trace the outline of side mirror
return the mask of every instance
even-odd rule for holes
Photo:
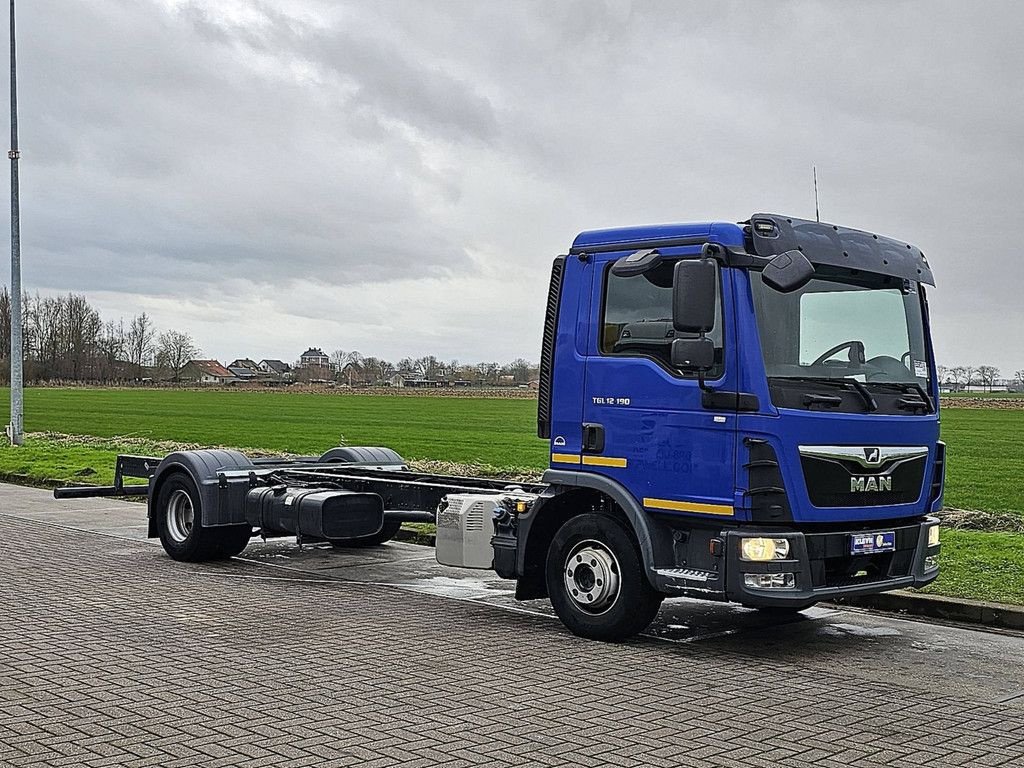
[[[765,284],[779,292],[786,293],[800,289],[808,283],[814,274],[814,267],[804,254],[797,250],[791,250],[776,256],[767,264],[762,272],[762,279]]]
[[[712,330],[715,324],[716,294],[716,277],[717,267],[714,261],[707,259],[700,260],[681,260],[675,266],[674,270],[672,304],[674,329],[679,332],[704,334]]]
[[[675,339],[672,344],[670,353],[672,366],[680,369],[702,372],[710,370],[714,365],[715,346],[712,340],[703,337],[695,339]]]

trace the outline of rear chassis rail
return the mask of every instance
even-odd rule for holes
[[[446,495],[457,493],[477,493],[486,494],[514,490],[539,494],[548,486],[542,484],[474,477],[464,477],[379,468],[357,467],[346,467],[342,465],[321,465],[316,467],[281,467],[270,470],[264,481],[268,485],[282,484],[292,487],[332,487],[352,491],[376,493],[382,497],[387,514],[400,511],[414,511],[429,512],[431,522],[438,506]]]
[[[452,493],[491,493],[515,489],[540,494],[547,485],[479,477],[455,476],[378,467],[350,466],[320,462],[318,457],[301,457],[290,459],[269,457],[254,459],[249,469],[218,472],[219,483],[242,476],[246,477],[250,488],[282,485],[294,488],[323,488],[378,494],[383,499],[386,519],[407,522],[434,522],[436,509],[446,495]],[[54,498],[65,499],[147,496],[150,488],[148,481],[153,478],[162,462],[162,458],[120,454],[116,461],[114,484],[110,486],[77,486],[54,489]],[[125,478],[145,479],[147,484],[125,484]]]
[[[119,455],[116,460],[114,482],[113,486],[73,486],[54,489],[54,497],[58,499],[74,499],[96,497],[126,497],[147,495],[149,488],[148,481],[155,473],[162,460],[161,458],[135,455]],[[148,480],[146,485],[126,485],[124,481],[127,478]]]

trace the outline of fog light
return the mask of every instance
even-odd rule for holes
[[[940,527],[937,523],[929,528],[928,533],[927,546],[937,546],[940,542]]]
[[[926,557],[924,563],[924,567],[926,571],[936,569],[939,567],[939,559],[938,555],[932,555]]]
[[[746,587],[757,589],[791,589],[795,588],[795,577],[794,573],[749,574],[744,574],[744,583]]]
[[[785,559],[789,556],[790,547],[788,539],[782,538],[773,538],[757,537],[755,538],[742,538],[740,544],[741,558],[748,561],[763,562],[775,559]]]

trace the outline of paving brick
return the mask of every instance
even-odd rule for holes
[[[154,548],[125,548],[122,540],[0,517],[0,730],[0,766],[11,766],[303,766],[561,766],[797,766],[954,765],[1017,766],[1024,764],[1024,712],[906,687],[898,679],[870,688],[840,668],[753,657],[710,645],[671,645],[646,639],[614,646],[581,641],[547,619],[375,586],[317,580],[240,578],[265,574],[260,565],[242,561],[191,566],[172,562]]]

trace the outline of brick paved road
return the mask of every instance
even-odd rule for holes
[[[864,672],[865,647],[878,655],[885,670],[886,638],[862,638],[866,646],[854,647],[857,667],[845,667],[842,655],[762,643],[767,656],[754,655],[751,635],[679,645],[646,639],[615,647],[575,639],[547,618],[371,585],[332,582],[313,573],[280,570],[242,561],[192,567],[171,562],[158,548],[142,541],[82,533],[0,515],[0,765],[6,766],[465,765],[707,766],[1024,765],[1024,708],[1020,699],[984,702],[937,677],[933,685]],[[978,633],[978,651],[1005,638]],[[1004,672],[1024,677],[1019,666]]]

